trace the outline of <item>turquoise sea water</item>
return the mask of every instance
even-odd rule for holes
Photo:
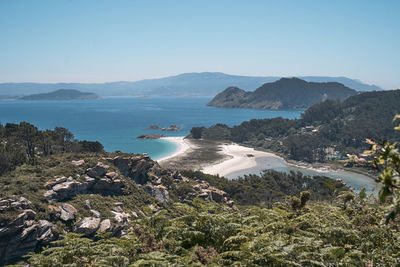
[[[124,152],[139,153],[146,153],[156,160],[174,152],[177,148],[175,144],[162,140],[142,140],[135,138],[139,135],[161,133],[168,136],[186,136],[194,126],[210,126],[220,122],[231,126],[239,124],[243,121],[255,118],[271,118],[275,117],[294,118],[299,118],[303,110],[281,110],[277,111],[244,109],[230,109],[209,107],[205,105],[211,98],[104,98],[95,100],[57,101],[0,101],[0,122],[4,124],[8,122],[18,123],[26,120],[41,129],[52,129],[57,126],[68,128],[74,134],[77,139],[95,140],[101,142],[107,151],[114,151],[119,150]],[[254,173],[258,174],[262,169],[275,169],[281,171],[301,171],[308,175],[322,175],[320,173],[287,165],[284,161],[266,158],[259,160],[257,167],[230,174],[227,178],[235,178],[239,175]],[[369,178],[362,175],[344,171],[323,173],[325,175],[334,178],[341,178],[358,191],[362,187],[366,187],[370,193],[375,183]],[[156,130],[146,130],[151,125],[157,125],[161,127],[167,127],[171,124],[175,124],[183,128],[179,131],[173,132],[163,132]]]
[[[186,136],[194,126],[210,126],[217,123],[224,123],[231,126],[253,118],[271,118],[280,116],[286,118],[299,118],[302,110],[292,111],[269,111],[245,109],[225,109],[205,106],[211,98],[104,98],[96,100],[52,101],[24,101],[20,100],[10,101],[0,101],[0,122],[4,124],[8,122],[18,123],[22,121],[26,121],[35,125],[42,129],[52,129],[58,125],[69,129],[77,139],[95,140],[101,142],[107,151],[113,151],[120,150],[124,152],[141,153],[148,153],[154,160],[163,157],[171,153],[176,149],[176,145],[162,140],[140,140],[135,138],[141,134],[152,134],[161,133],[168,136]],[[157,125],[161,127],[167,127],[171,124],[175,124],[183,128],[176,132],[163,132],[156,130],[146,130],[151,125]]]

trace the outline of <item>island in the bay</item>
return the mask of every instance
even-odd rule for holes
[[[178,131],[182,128],[180,126],[174,125],[170,125],[170,126],[166,128],[162,128],[157,125],[152,125],[147,128],[149,130],[153,130],[170,131]]]
[[[214,97],[207,105],[215,107],[236,108],[272,109],[300,109],[307,108],[312,105],[328,99],[343,100],[349,97],[357,94],[357,91],[337,82],[310,82],[297,78],[283,78],[274,82],[264,84],[254,91],[247,91],[234,87],[229,87]]]
[[[88,99],[97,99],[100,97],[94,93],[88,92],[83,92],[78,90],[72,89],[61,89],[47,93],[45,93],[33,94],[21,97],[18,99],[25,100],[69,100]]]

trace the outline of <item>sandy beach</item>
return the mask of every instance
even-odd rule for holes
[[[209,161],[199,162],[199,164],[193,164],[191,169],[199,170],[208,174],[224,176],[238,171],[250,169],[256,167],[258,159],[280,159],[288,165],[305,169],[313,170],[319,172],[326,172],[330,170],[325,167],[321,168],[314,168],[311,166],[299,166],[292,163],[289,163],[281,157],[273,153],[257,150],[234,143],[228,143],[222,144],[220,143],[216,145],[215,152],[221,156],[216,160],[209,159]],[[181,160],[184,158],[193,157],[193,151],[199,151],[204,150],[204,148],[195,144],[193,139],[184,139],[184,137],[164,137],[160,140],[165,140],[173,143],[178,146],[177,150],[173,153],[169,155],[157,160],[158,162],[163,163],[168,161]]]
[[[328,176],[334,179],[340,179],[344,181],[357,192],[364,186],[370,194],[375,186],[375,181],[371,177],[364,174],[357,173],[350,170],[334,169],[327,165],[316,166],[299,162],[288,162],[280,156],[273,153],[258,150],[233,143],[224,143],[201,140],[185,139],[182,137],[166,137],[166,141],[173,142],[178,145],[178,149],[172,154],[159,160],[158,161],[162,167],[174,169],[198,170],[208,174],[223,176],[229,179],[233,179],[251,173],[258,174],[265,169],[277,169],[281,171],[300,171],[305,175],[315,176],[322,175]]]
[[[177,150],[173,153],[167,156],[161,158],[157,160],[157,162],[161,162],[178,156],[186,153],[193,145],[187,140],[183,138],[185,137],[163,137],[159,139],[162,140],[164,140],[175,144],[178,146]]]
[[[256,150],[252,148],[246,147],[236,144],[224,144],[220,145],[221,150],[220,153],[229,156],[229,159],[207,166],[202,169],[202,172],[209,174],[216,175],[224,176],[230,173],[245,169],[254,168],[257,164],[256,159],[263,157],[271,157],[280,158],[277,155],[270,153]]]

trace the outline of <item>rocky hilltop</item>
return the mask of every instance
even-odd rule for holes
[[[16,266],[256,266],[324,266],[335,263],[363,266],[365,262],[372,262],[384,266],[395,266],[398,261],[398,252],[400,248],[398,225],[399,219],[389,220],[385,226],[380,222],[388,211],[388,206],[371,199],[361,192],[357,195],[351,192],[342,182],[323,177],[308,177],[296,172],[284,173],[269,170],[261,175],[249,175],[233,180],[196,171],[163,168],[144,154],[106,153],[99,142],[59,140],[68,130],[64,128],[42,131],[27,123],[9,124],[0,127],[0,267],[10,263]],[[32,136],[39,136],[33,150],[26,150],[26,140],[32,141]]]
[[[26,100],[68,100],[87,99],[95,99],[99,98],[99,96],[93,93],[86,92],[82,92],[77,90],[71,89],[60,89],[55,91],[47,93],[34,94],[22,97],[19,99]]]
[[[196,198],[220,203],[228,208],[233,207],[233,202],[224,191],[217,189],[205,181],[192,179],[185,177],[178,172],[163,169],[146,155],[142,154],[109,154],[110,157],[88,156],[81,156],[73,159],[63,158],[54,158],[41,162],[33,168],[26,166],[17,169],[21,176],[14,179],[9,176],[3,176],[0,182],[1,186],[9,189],[2,192],[0,199],[0,266],[17,260],[29,252],[34,251],[62,237],[69,232],[91,237],[101,232],[108,233],[112,236],[119,237],[127,235],[130,231],[129,226],[131,221],[140,219],[158,211],[164,207],[163,203],[188,201]],[[31,171],[29,190],[23,190],[18,184]],[[180,188],[186,188],[186,194],[178,194]],[[57,161],[59,165],[55,166],[51,161]]]
[[[216,107],[237,108],[272,109],[300,109],[307,108],[312,105],[323,101],[327,99],[336,99],[343,100],[358,93],[356,91],[341,84],[336,82],[316,83],[318,82],[309,82],[296,78],[283,78],[279,80],[271,83],[266,83],[253,92],[248,92],[236,87],[229,87],[214,97],[207,105]]]

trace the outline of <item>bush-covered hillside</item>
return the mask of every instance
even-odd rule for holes
[[[251,175],[232,181],[219,177],[191,171],[180,172],[161,168],[158,164],[145,155],[98,152],[66,152],[61,149],[45,155],[35,146],[35,157],[3,173],[0,178],[0,265],[13,264],[20,266],[255,266],[321,266],[342,264],[348,266],[379,265],[400,265],[400,250],[399,217],[392,216],[389,197],[386,203],[380,203],[372,196],[367,196],[363,190],[357,196],[340,182],[324,177],[306,177],[299,173],[264,172],[261,176]],[[26,158],[28,151],[20,150]]]
[[[384,209],[376,204],[370,204],[367,200],[356,197],[343,208],[343,203],[311,203],[296,211],[289,205],[278,203],[269,209],[254,207],[237,210],[227,210],[216,204],[195,199],[184,204],[176,202],[167,208],[132,222],[131,233],[121,238],[113,238],[101,235],[94,239],[82,238],[76,235],[69,234],[63,239],[56,242],[39,254],[30,255],[28,262],[34,266],[57,266],[71,264],[78,266],[258,266],[322,266],[333,265],[356,266],[397,266],[400,262],[400,240],[398,221],[386,226],[381,223],[385,213]]]
[[[326,83],[310,82],[296,78],[281,78],[280,80],[270,83],[265,83],[253,92],[247,92],[236,87],[229,87],[214,97],[207,105],[217,107],[240,108],[271,109],[303,109],[327,99],[339,100],[343,100],[358,93],[354,90],[347,87],[340,83],[334,82],[324,82]]]
[[[252,146],[268,149],[285,154],[292,159],[310,162],[319,161],[323,162],[335,158],[339,158],[349,153],[358,153],[369,147],[364,141],[367,137],[379,140],[383,138],[393,140],[400,140],[400,133],[393,131],[393,117],[400,112],[400,89],[390,91],[367,92],[350,97],[342,102],[332,100],[328,100],[310,107],[303,113],[301,119],[291,120],[279,118],[267,119],[252,119],[232,128],[222,124],[218,124],[209,128],[197,127],[193,128],[191,133],[194,138],[201,138],[213,140],[227,140]]]

